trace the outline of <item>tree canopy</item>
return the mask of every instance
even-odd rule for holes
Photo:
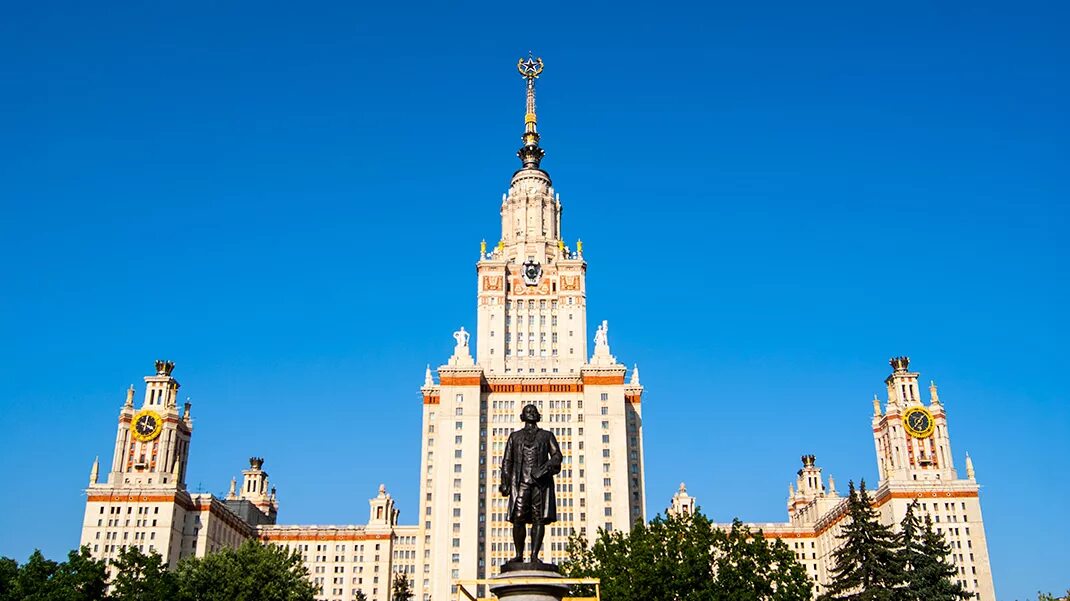
[[[812,584],[792,551],[780,541],[767,541],[760,531],[752,531],[737,520],[728,530],[715,527],[703,514],[697,512],[693,515],[657,517],[648,524],[636,524],[630,533],[599,531],[598,539],[591,545],[581,536],[571,536],[568,547],[568,557],[561,570],[570,577],[600,577],[602,598],[606,601],[645,601],[651,599],[690,601],[810,601]]]
[[[392,597],[393,601],[411,601],[413,594],[409,584],[408,579],[405,574],[399,572],[394,574],[392,585]]]
[[[832,581],[820,599],[830,601],[896,601],[896,590],[903,581],[903,559],[897,548],[896,537],[889,526],[882,524],[868,494],[863,479],[858,490],[850,481],[846,520],[839,538],[843,543],[833,552]]]
[[[316,591],[298,552],[291,553],[280,547],[248,540],[237,549],[225,549],[200,558],[191,557],[181,561],[176,572],[170,572],[157,553],[147,555],[129,546],[110,562],[114,577],[109,581],[108,562],[91,558],[87,547],[71,552],[65,562],[50,561],[36,550],[22,566],[7,558],[0,558],[0,601],[313,601]]]
[[[918,504],[916,500],[909,505],[897,533],[893,533],[890,527],[879,522],[877,513],[862,481],[858,490],[850,482],[846,522],[840,535],[841,545],[833,554],[832,581],[820,601],[963,601],[975,597],[955,580],[956,570],[948,558],[952,549],[941,533],[935,531],[930,517],[926,515],[923,521],[917,514]]]

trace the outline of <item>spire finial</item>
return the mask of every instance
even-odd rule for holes
[[[541,58],[534,58],[530,52],[527,59],[522,58],[518,60],[517,67],[519,72],[526,81],[527,86],[525,122],[525,129],[522,139],[524,144],[517,154],[521,160],[525,169],[538,169],[541,161],[545,153],[538,145],[540,137],[537,131],[537,123],[535,97],[535,81],[543,71],[543,62]]]
[[[930,400],[931,404],[939,404],[941,403],[939,398],[937,386],[934,380],[930,380],[930,388],[929,386],[930,394]]]
[[[127,391],[127,394],[125,403],[125,407],[133,407],[134,403],[135,388],[133,384],[131,384]]]
[[[874,392],[873,400],[874,416],[877,417],[881,416],[881,412],[880,401],[877,394]]]
[[[96,456],[92,465],[90,477],[89,481],[90,485],[96,484],[98,483],[99,463],[99,455],[97,458]]]
[[[434,382],[431,370],[429,364],[428,364],[425,371],[425,377],[424,386],[429,387],[434,385]]]
[[[967,451],[965,460],[966,464],[966,468],[967,478],[971,480],[975,480],[975,471],[973,463],[971,457]]]

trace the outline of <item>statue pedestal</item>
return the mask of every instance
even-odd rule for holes
[[[556,581],[563,579],[553,564],[510,562],[502,565],[500,575],[492,578],[488,589],[497,598],[510,601],[561,601],[569,590],[569,586]]]

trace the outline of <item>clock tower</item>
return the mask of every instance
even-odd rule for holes
[[[513,556],[512,524],[507,521],[507,498],[498,493],[503,452],[510,433],[523,426],[518,414],[525,405],[534,403],[542,417],[541,427],[554,433],[563,453],[561,472],[556,480],[557,521],[547,526],[542,558],[553,563],[565,560],[569,534],[578,531],[593,540],[599,529],[625,531],[645,517],[641,403],[643,391],[637,368],[629,371],[610,351],[608,322],[602,321],[595,331],[593,349],[587,352],[586,264],[580,240],[571,248],[563,238],[561,199],[542,163],[545,152],[540,146],[535,85],[543,70],[542,60],[530,56],[517,62],[526,95],[520,162],[499,205],[500,236],[491,249],[482,241],[476,265],[477,283],[475,342],[463,327],[454,333],[454,354],[437,369],[438,382],[429,367],[420,390],[424,405],[417,557],[436,559],[413,581],[416,598],[423,600],[453,598],[457,580],[485,578],[497,574],[501,565]]]
[[[930,400],[927,406],[923,403],[919,392],[918,373],[909,371],[909,357],[894,357],[890,361],[893,371],[885,380],[888,396],[887,409],[882,414],[879,399],[874,398],[873,428],[880,480],[924,481],[937,480],[948,481],[957,479],[950,443],[945,410],[940,401],[935,382],[930,385]]]
[[[130,485],[135,486],[164,484],[184,489],[187,459],[192,428],[189,402],[185,403],[180,413],[177,404],[177,394],[180,384],[172,375],[175,362],[158,360],[155,363],[155,374],[143,378],[146,384],[145,395],[139,408],[135,409],[134,400],[135,392],[133,386],[127,391],[126,401],[120,413],[112,464],[107,483],[116,486]]]

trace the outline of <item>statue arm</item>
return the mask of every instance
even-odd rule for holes
[[[561,466],[563,458],[559,444],[554,434],[550,432],[548,444],[549,450],[549,459],[547,463],[547,473],[551,475],[557,475],[561,470]]]
[[[506,444],[503,454],[500,472],[501,472],[501,482],[499,488],[499,492],[504,496],[508,496],[511,491],[511,474],[513,462],[513,454],[514,450],[513,439],[511,435]]]

